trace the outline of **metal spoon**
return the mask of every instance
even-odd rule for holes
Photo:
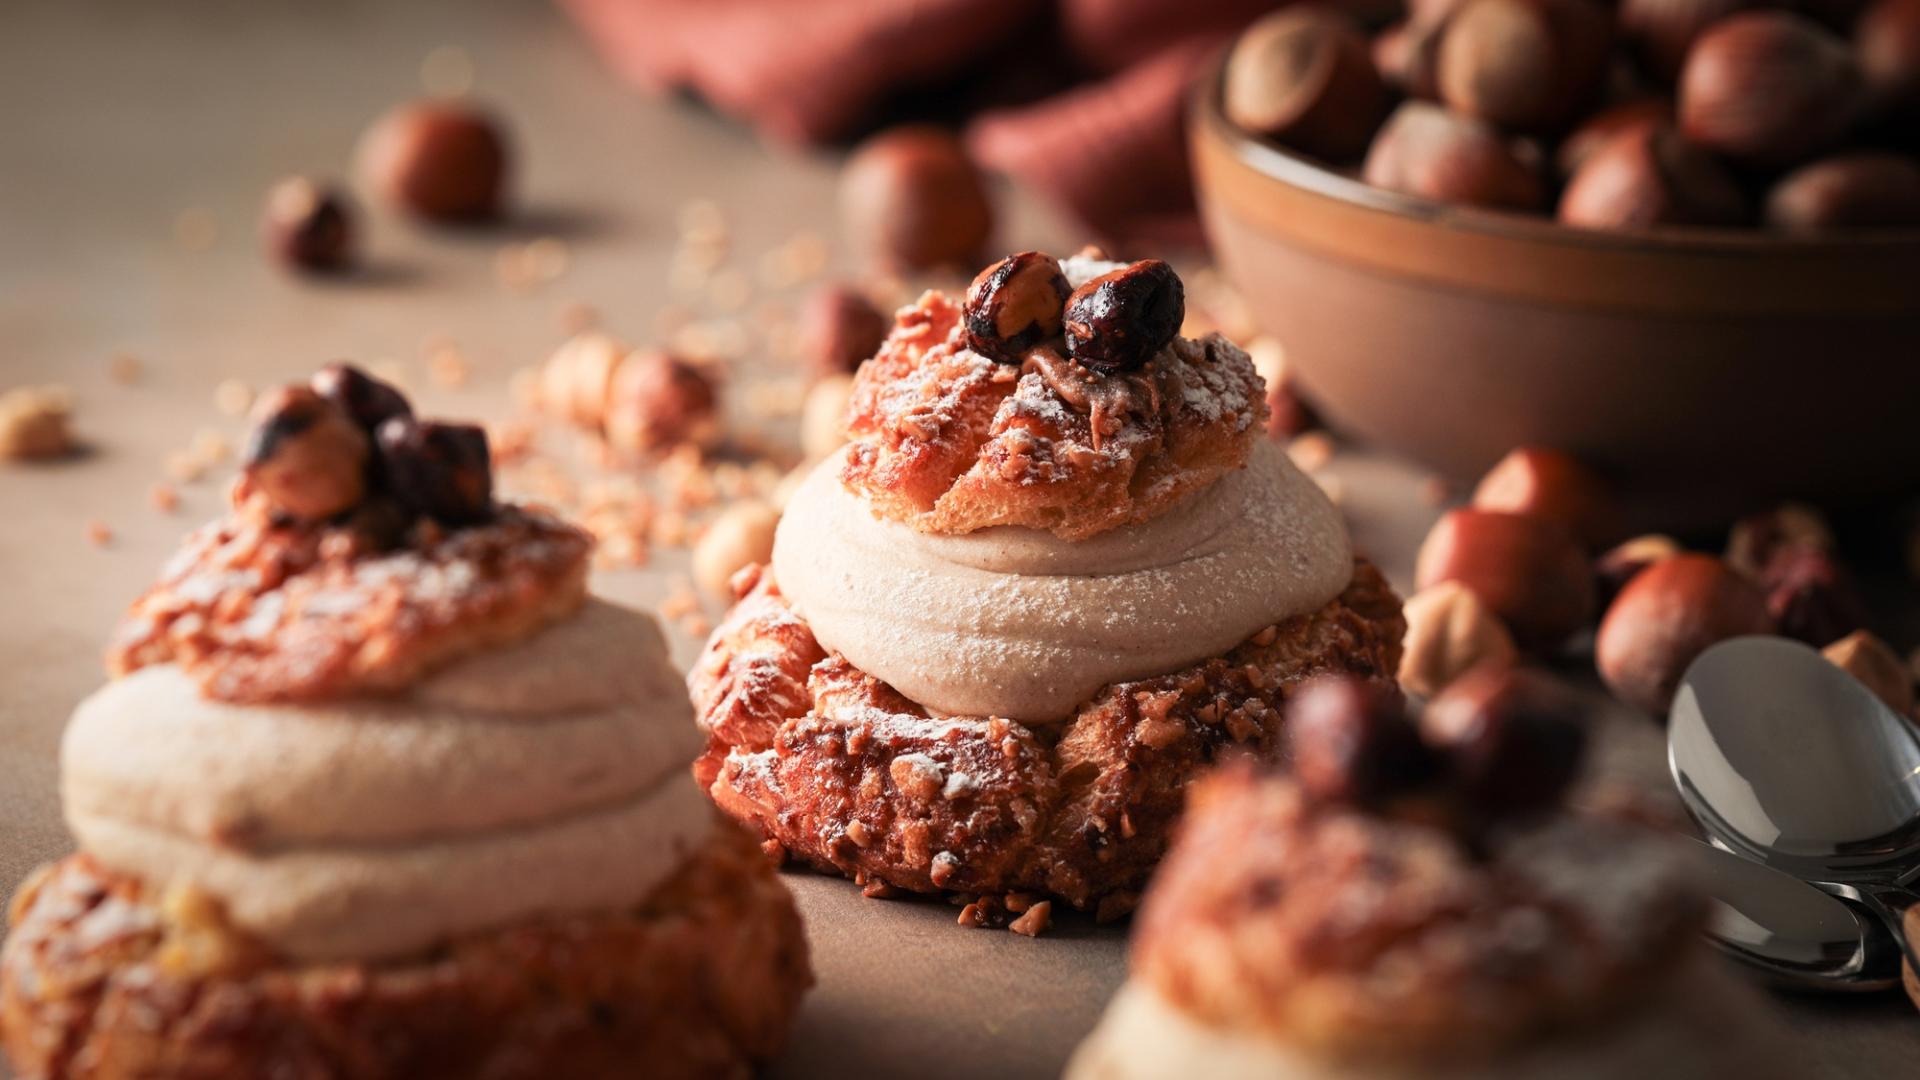
[[[1703,653],[1686,671],[1669,713],[1669,763],[1685,805],[1710,835],[1734,852],[1808,882],[1841,884],[1884,924],[1911,963],[1915,954],[1901,927],[1901,913],[1920,899],[1907,887],[1920,870],[1920,733],[1858,682],[1806,646],[1783,638],[1749,637],[1722,642]]]
[[[1877,921],[1858,912],[1851,904],[1798,879],[1707,843],[1684,837],[1683,841],[1714,904],[1708,929],[1708,940],[1725,954],[1758,971],[1770,982],[1786,988],[1844,992],[1884,990],[1897,984],[1900,974],[1898,946]]]

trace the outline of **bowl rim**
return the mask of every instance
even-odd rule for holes
[[[1783,234],[1756,227],[1682,226],[1612,230],[1585,229],[1563,224],[1551,216],[1460,205],[1380,188],[1238,128],[1225,117],[1222,98],[1227,47],[1222,47],[1208,62],[1191,92],[1191,115],[1198,117],[1205,130],[1248,168],[1279,183],[1364,210],[1420,221],[1434,226],[1519,241],[1601,250],[1631,250],[1745,257],[1865,254],[1920,248],[1920,225],[1821,235]]]

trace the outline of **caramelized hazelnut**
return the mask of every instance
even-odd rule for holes
[[[1441,517],[1421,546],[1416,564],[1416,587],[1421,590],[1452,580],[1473,591],[1507,626],[1521,646],[1533,650],[1552,650],[1585,625],[1594,611],[1594,585],[1587,560],[1574,536],[1557,522],[1537,517],[1475,509],[1457,509]]]
[[[1606,72],[1612,25],[1607,11],[1589,0],[1469,0],[1447,19],[1438,48],[1436,76],[1441,99],[1460,112],[1508,129],[1539,132],[1559,127],[1597,94]]]
[[[1540,176],[1493,128],[1476,119],[1456,115],[1439,106],[1418,100],[1402,104],[1376,137],[1363,166],[1363,180],[1374,186],[1442,202],[1516,209],[1536,209],[1542,204],[1546,192]]]
[[[1920,164],[1906,157],[1889,153],[1857,152],[1828,158],[1802,167],[1776,183],[1767,196],[1764,219],[1768,225],[1789,231],[1814,232],[1844,229],[1920,226]]]
[[[1596,639],[1595,660],[1603,681],[1623,702],[1663,719],[1685,669],[1705,650],[1720,641],[1739,636],[1771,633],[1774,625],[1759,589],[1716,557],[1688,553],[1665,558],[1642,571],[1629,582],[1607,612]]]
[[[842,173],[840,194],[843,219],[855,242],[886,264],[911,269],[973,264],[992,231],[993,211],[984,180],[961,142],[952,134],[936,127],[914,125],[892,129],[871,137],[853,152]]]
[[[1557,521],[1590,547],[1597,547],[1616,536],[1619,512],[1610,488],[1599,475],[1567,453],[1541,447],[1520,447],[1508,453],[1485,474],[1472,496],[1472,505],[1479,509],[1529,515]]]
[[[321,368],[310,380],[311,390],[340,408],[358,424],[370,433],[382,423],[395,416],[412,416],[411,407],[404,395],[393,386],[370,375],[353,365],[339,361]]]
[[[450,527],[485,521],[492,513],[491,462],[486,431],[477,425],[422,421],[404,416],[388,419],[376,431],[382,471],[389,493],[406,508]]]
[[[497,216],[503,201],[509,157],[504,138],[492,118],[463,104],[435,101],[400,106],[377,121],[362,138],[358,153],[358,166],[367,184],[396,206],[428,220],[463,223]]]
[[[1672,537],[1658,534],[1649,534],[1625,541],[1600,556],[1595,565],[1597,592],[1603,606],[1610,605],[1629,581],[1641,571],[1654,563],[1673,555],[1679,554],[1683,549]]]
[[[1377,683],[1345,676],[1321,676],[1297,690],[1289,703],[1285,730],[1295,778],[1309,796],[1319,800],[1375,807],[1421,788],[1435,773],[1434,759],[1396,693]]]
[[[1405,602],[1403,614],[1408,625],[1398,677],[1401,685],[1418,694],[1431,697],[1468,671],[1483,665],[1502,666],[1513,664],[1518,654],[1508,630],[1474,592],[1457,582],[1444,582],[1420,591]]]
[[[1758,580],[1766,596],[1766,605],[1775,622],[1778,633],[1821,648],[1866,624],[1866,609],[1849,576],[1829,552],[1811,547],[1790,545],[1773,554]]]
[[[1745,197],[1735,180],[1712,155],[1688,143],[1669,127],[1652,126],[1629,130],[1594,150],[1570,179],[1556,213],[1561,223],[1589,229],[1642,229],[1660,226],[1704,226],[1740,224],[1749,217]]]
[[[1862,101],[1860,72],[1845,43],[1817,24],[1785,12],[1763,11],[1737,14],[1713,24],[1695,43],[1682,70],[1678,90],[1678,117],[1686,139],[1708,150],[1748,164],[1778,168],[1802,161],[1838,141],[1855,121]]]
[[[968,348],[1000,363],[1019,364],[1029,349],[1063,332],[1065,305],[1072,290],[1057,260],[1041,252],[1031,251],[1008,256],[983,270],[973,280],[965,296],[964,316]]]
[[[263,395],[252,414],[255,426],[244,459],[244,484],[277,511],[301,520],[318,522],[353,508],[365,495],[369,444],[367,434],[346,412],[308,387],[290,386]]]
[[[719,432],[717,391],[708,376],[696,366],[660,351],[640,351],[630,354],[619,365],[611,382],[603,426],[608,443],[627,453],[651,454],[682,445],[707,446],[718,440]]]
[[[1178,275],[1163,260],[1142,260],[1087,281],[1069,295],[1064,312],[1066,343],[1072,358],[1091,368],[1107,373],[1139,369],[1174,339],[1185,319],[1184,285]]]
[[[1822,650],[1823,657],[1861,682],[1896,713],[1903,717],[1911,716],[1915,703],[1914,678],[1912,669],[1883,641],[1865,630],[1860,630],[1832,643]]]
[[[1548,810],[1559,804],[1579,773],[1587,743],[1588,726],[1584,708],[1569,692],[1542,674],[1503,665],[1480,667],[1457,679],[1429,703],[1420,720],[1421,734],[1446,762],[1450,786],[1468,809],[1485,818],[1519,816]]]
[[[845,285],[823,286],[812,294],[799,314],[797,329],[799,352],[811,376],[816,379],[852,373],[866,360],[876,354],[891,329],[891,320],[863,294]]]
[[[1390,104],[1389,92],[1372,62],[1367,41],[1354,21],[1337,10],[1307,6],[1280,10],[1257,21],[1240,36],[1226,61],[1221,102],[1227,118],[1243,130],[1272,138],[1301,152],[1336,161],[1355,160],[1363,153]]]
[[[764,503],[749,499],[729,506],[706,529],[695,544],[692,555],[692,568],[695,581],[713,596],[731,597],[729,583],[735,574],[749,565],[764,564],[771,561],[775,533],[780,517],[779,512]]]
[[[305,177],[291,177],[276,184],[269,191],[261,222],[261,232],[271,253],[286,265],[302,270],[329,271],[344,267],[352,260],[354,233],[351,212],[344,196]]]
[[[1618,136],[1633,131],[1661,126],[1671,126],[1673,119],[1673,103],[1665,98],[1645,97],[1619,103],[1600,109],[1586,118],[1559,144],[1554,157],[1555,170],[1563,178],[1572,177],[1595,152]]]

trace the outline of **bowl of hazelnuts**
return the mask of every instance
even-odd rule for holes
[[[1282,8],[1249,28],[1194,91],[1191,137],[1201,211],[1218,258],[1260,322],[1285,345],[1291,369],[1334,424],[1465,480],[1517,444],[1559,445],[1613,474],[1647,523],[1678,527],[1778,496],[1867,497],[1920,486],[1909,412],[1920,391],[1920,0],[1530,0],[1411,0],[1397,21],[1371,27],[1344,8],[1309,4]]]

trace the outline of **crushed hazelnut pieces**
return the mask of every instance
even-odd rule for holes
[[[70,427],[71,397],[63,387],[26,387],[0,394],[0,459],[21,460],[45,460],[66,456],[77,448]]]

